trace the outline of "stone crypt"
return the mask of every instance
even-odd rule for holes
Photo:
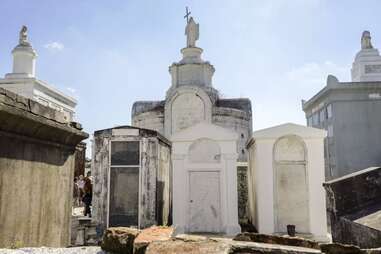
[[[191,232],[196,233],[204,232],[221,233],[228,235],[234,235],[240,231],[240,227],[238,223],[237,179],[236,164],[237,156],[236,147],[237,133],[213,124],[203,122],[178,132],[172,136],[173,152],[172,158],[174,170],[173,173],[173,220],[177,233]]]
[[[145,228],[154,225],[168,225],[172,223],[171,212],[171,197],[172,193],[171,174],[171,143],[155,131],[129,126],[120,126],[108,129],[95,131],[93,145],[93,174],[94,178],[93,197],[93,216],[100,229],[119,226],[130,226],[140,228]]]
[[[187,38],[186,47],[181,50],[183,56],[180,61],[172,64],[169,68],[172,80],[171,86],[167,91],[165,100],[159,101],[139,101],[134,103],[132,110],[132,126],[156,130],[171,141],[182,140],[182,134],[192,136],[193,140],[187,139],[186,143],[178,143],[173,146],[171,153],[175,156],[173,170],[174,198],[173,203],[174,209],[173,213],[174,225],[179,227],[179,231],[192,232],[212,232],[233,234],[239,231],[237,209],[238,199],[247,194],[237,193],[237,165],[243,165],[247,168],[247,154],[245,144],[251,136],[252,128],[252,113],[250,100],[245,98],[229,99],[221,98],[218,91],[213,87],[212,80],[215,69],[208,61],[204,61],[201,57],[203,50],[195,45],[199,37],[199,26],[191,16],[187,21],[185,32]],[[196,214],[204,219],[197,221],[193,221],[192,213],[187,215],[192,217],[185,218],[183,214],[179,215],[185,206],[196,207],[191,201],[194,194],[192,185],[188,189],[180,187],[179,182],[193,181],[202,185],[202,180],[212,178],[216,188],[220,188],[219,193],[213,188],[203,190],[208,198],[215,199],[210,201],[222,206],[227,199],[228,206],[217,211],[205,209]],[[209,175],[185,173],[201,166],[200,172],[207,171]],[[209,162],[208,155],[203,153],[216,152],[215,156],[217,161]],[[191,151],[194,164],[189,169],[187,164]],[[229,147],[229,160],[223,153],[224,147]],[[184,165],[176,159],[179,154],[184,156]],[[229,145],[220,143],[230,136]],[[226,137],[219,136],[215,138],[216,133],[226,133]],[[196,223],[204,224],[202,228],[193,227]],[[242,204],[241,214],[245,213],[245,204]],[[195,152],[186,149],[202,149]],[[211,225],[215,220],[219,221],[215,226]],[[229,183],[225,181],[229,174]],[[216,148],[210,151],[206,148]],[[206,170],[212,166],[213,170]],[[183,188],[176,190],[176,186]],[[183,204],[185,198],[187,204]]]
[[[294,225],[297,235],[321,241],[327,241],[327,224],[325,198],[323,184],[325,179],[324,174],[324,139],[327,134],[325,130],[288,123],[260,130],[254,132],[253,137],[248,144],[249,158],[248,184],[249,190],[249,217],[260,233],[269,234],[286,234],[288,225]]]

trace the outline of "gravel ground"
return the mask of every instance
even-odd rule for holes
[[[100,247],[83,247],[61,248],[55,248],[41,247],[39,248],[31,248],[9,249],[0,249],[0,253],[3,254],[104,254],[106,253],[102,251]]]

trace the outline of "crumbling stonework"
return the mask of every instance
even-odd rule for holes
[[[135,238],[139,235],[140,231],[137,229],[122,227],[113,227],[115,228],[110,228],[105,231],[102,242],[101,247],[104,250],[108,252],[115,253],[133,254],[133,245]]]
[[[76,148],[75,159],[75,168],[74,175],[75,177],[79,177],[81,175],[85,176],[85,172],[86,154],[86,143],[82,142],[78,144]]]
[[[145,228],[154,225],[168,225],[172,223],[171,212],[171,174],[170,151],[171,143],[155,131],[128,126],[122,126],[114,128],[96,131],[94,134],[93,155],[94,155],[92,169],[94,179],[93,194],[93,218],[98,224],[98,231],[101,232],[109,226],[109,210],[111,190],[110,164],[111,143],[115,141],[137,141],[140,145],[140,163],[138,171],[139,179],[137,185],[139,190],[138,207],[138,226],[140,228]],[[117,195],[128,195],[127,187]]]
[[[0,233],[0,247],[10,246],[17,242],[22,246],[67,246],[70,242],[70,222],[72,203],[72,194],[74,170],[75,148],[82,140],[88,137],[87,133],[82,132],[79,124],[72,123],[68,124],[62,113],[0,88]]]
[[[247,211],[248,193],[248,187],[247,180],[248,182],[247,175],[247,167],[242,166],[238,166],[237,169],[237,176],[238,196],[238,215],[240,222],[240,224],[244,224],[248,223]]]
[[[236,235],[233,240],[238,241],[245,241],[263,243],[274,244],[303,247],[315,249],[319,249],[319,245],[318,242],[298,237],[280,236],[274,235],[270,235],[255,233],[243,233]]]
[[[246,143],[251,136],[252,130],[252,114],[251,103],[249,99],[242,98],[238,99],[217,99],[215,94],[210,94],[210,96],[214,98],[214,103],[212,111],[212,123],[239,133],[239,138],[237,142],[238,161],[247,162]],[[155,130],[163,135],[165,134],[164,127],[164,107],[165,101],[138,101],[133,104],[132,111],[132,125],[135,126]]]
[[[334,242],[357,245],[363,248],[375,248],[381,246],[381,223],[376,215],[380,213],[381,209],[381,168],[368,168],[346,176],[324,183],[327,194],[328,206],[327,208],[331,223],[331,228],[332,238]]]

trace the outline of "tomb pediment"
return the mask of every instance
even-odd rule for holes
[[[309,127],[296,124],[292,123],[286,123],[273,127],[264,129],[259,131],[255,131],[253,134],[253,138],[256,139],[264,139],[268,138],[269,139],[276,138],[288,135],[293,135],[294,133],[298,133],[298,135],[302,138],[318,138],[323,137],[323,138],[327,136],[327,132],[325,130]]]

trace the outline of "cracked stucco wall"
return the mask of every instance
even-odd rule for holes
[[[80,128],[80,124],[69,124],[65,122],[62,113],[46,107],[38,103],[0,88],[0,233],[0,247],[9,247],[15,244],[23,246],[46,246],[61,247],[70,245],[70,221],[71,215],[75,151],[77,144],[89,136],[76,127]]]

